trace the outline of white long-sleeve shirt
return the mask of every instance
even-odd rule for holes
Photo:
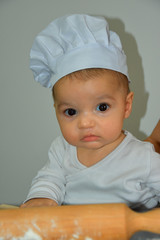
[[[122,202],[133,208],[143,206],[147,208],[155,207],[160,201],[160,155],[154,151],[153,146],[149,143],[141,141],[132,136],[129,132],[125,132],[126,136],[119,146],[102,160],[91,167],[87,167],[80,163],[77,157],[76,147],[68,144],[62,136],[59,137],[53,141],[48,154],[49,159],[45,166],[38,172],[37,176],[33,179],[31,188],[27,197],[26,201],[32,198],[50,198],[56,201],[59,205],[64,204],[82,204],[105,203],[115,203]]]

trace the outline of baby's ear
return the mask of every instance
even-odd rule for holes
[[[132,111],[132,106],[134,94],[135,93],[131,92],[127,95],[126,99],[125,112],[124,118],[128,118],[130,115]]]
[[[56,108],[56,103],[54,99],[53,107]]]

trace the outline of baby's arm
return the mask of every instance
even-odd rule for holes
[[[45,198],[34,198],[36,199],[32,199],[28,201],[20,206],[21,208],[30,207],[34,207],[49,206],[58,206],[57,202],[51,199]]]
[[[160,153],[160,119],[159,121],[151,134],[145,141],[149,141],[150,142],[154,145],[156,152]]]
[[[30,189],[26,200],[25,203],[20,206],[21,207],[33,207],[50,206],[54,206],[61,205],[63,201],[65,193],[65,182],[66,182],[62,168],[63,156],[65,152],[62,140],[61,138],[56,138],[52,144],[48,154],[49,158],[47,162],[43,168],[39,171],[36,177],[32,180],[32,184]]]

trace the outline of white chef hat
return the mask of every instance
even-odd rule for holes
[[[114,31],[109,31],[109,27],[107,21],[102,17],[98,17],[82,14],[75,14],[71,15],[68,15],[57,19],[50,23],[36,38],[31,49],[30,56],[30,67],[33,72],[35,80],[44,86],[50,88],[61,78],[70,73],[80,70],[90,68],[101,68],[113,70],[122,73],[127,76],[129,81],[128,70],[126,60],[126,56],[122,48],[121,42],[118,35]]]

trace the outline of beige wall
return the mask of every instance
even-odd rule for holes
[[[115,31],[120,35],[124,49],[128,57],[128,62],[130,77],[132,81],[131,89],[135,91],[135,97],[132,116],[125,122],[125,127],[140,139],[145,138],[151,131],[160,117],[159,97],[160,83],[159,73],[160,65],[160,0],[154,0],[79,0],[0,0],[0,203],[17,204],[21,203],[26,196],[32,179],[36,172],[46,162],[48,149],[52,141],[59,133],[58,125],[55,118],[52,99],[50,90],[43,88],[38,84],[34,82],[32,74],[29,68],[29,52],[33,41],[36,35],[54,19],[65,14],[74,13],[85,13],[105,16],[110,24],[110,28]]]

